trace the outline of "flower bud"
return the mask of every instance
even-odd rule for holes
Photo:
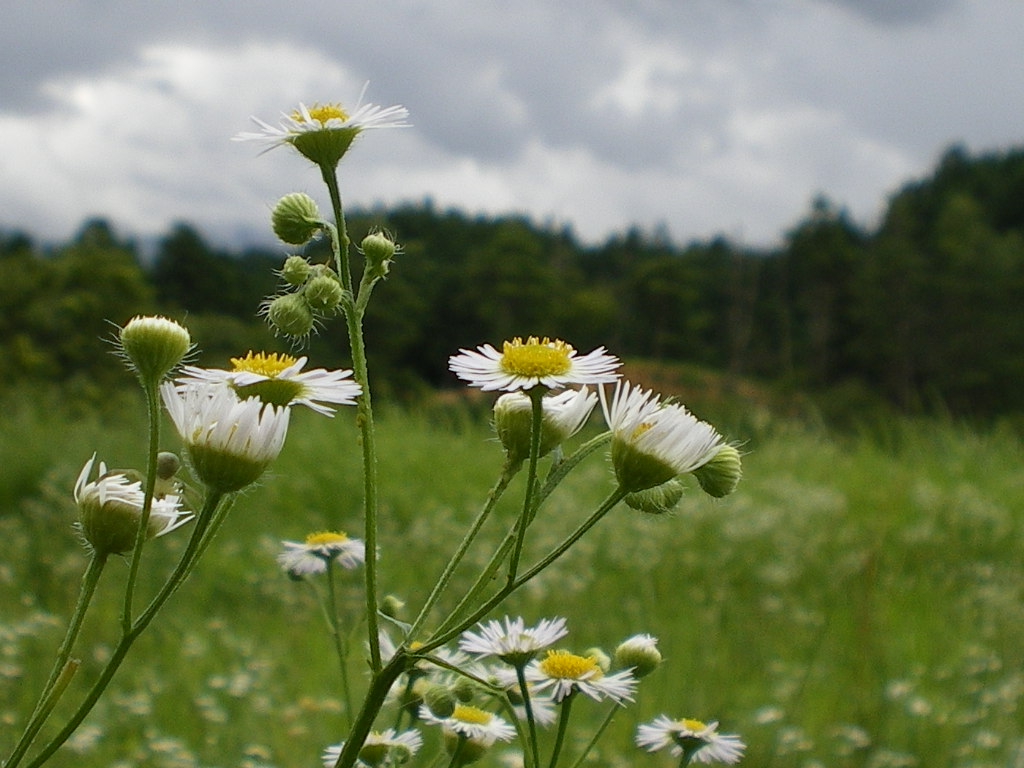
[[[582,427],[596,402],[596,397],[585,388],[578,391],[568,390],[557,395],[545,396],[542,400],[542,414],[539,457],[545,456],[574,434]],[[532,404],[530,397],[520,392],[510,392],[499,397],[494,406],[494,428],[511,462],[521,462],[529,457],[532,422]]]
[[[381,602],[380,609],[381,613],[388,617],[395,618],[399,617],[405,606],[404,602],[396,596],[392,594],[387,594]]]
[[[276,297],[266,305],[266,314],[269,322],[276,332],[295,338],[304,338],[312,331],[314,324],[313,312],[301,294],[292,293]]]
[[[319,210],[314,200],[304,193],[291,193],[281,198],[274,207],[271,217],[273,231],[283,242],[294,245],[303,245],[316,235],[322,224]]]
[[[583,651],[582,656],[586,658],[592,658],[603,672],[607,673],[611,667],[611,658],[601,647],[593,647]]]
[[[726,444],[721,447],[715,457],[698,469],[694,470],[693,474],[704,491],[715,498],[721,498],[732,493],[736,488],[742,476],[742,464],[740,452],[733,446]]]
[[[424,703],[433,715],[441,719],[450,717],[454,713],[457,702],[456,698],[448,687],[437,683],[432,683],[425,686],[422,693]]]
[[[336,278],[325,273],[321,273],[310,278],[303,289],[303,296],[305,300],[312,309],[319,312],[332,312],[337,308],[341,300],[343,293],[342,287]]]
[[[654,671],[662,663],[662,656],[656,647],[657,639],[650,635],[640,634],[629,638],[619,645],[615,651],[615,664],[617,668],[632,668],[633,674],[637,679],[643,677]]]
[[[460,676],[455,682],[452,687],[452,692],[458,701],[465,704],[472,702],[476,695],[477,691],[477,684],[469,678]]]
[[[673,478],[661,485],[627,494],[624,500],[629,507],[640,512],[657,515],[667,513],[673,510],[681,499],[684,491],[684,485],[677,479]]]
[[[376,766],[381,764],[387,759],[390,748],[389,745],[380,743],[373,743],[369,744],[365,744],[358,753],[358,758],[360,763],[370,766]]]
[[[282,278],[289,284],[295,286],[303,285],[312,271],[312,267],[304,257],[297,255],[290,255],[286,259],[280,273]]]
[[[362,240],[360,248],[366,260],[367,265],[375,276],[384,277],[389,271],[391,261],[397,250],[396,244],[383,233],[378,232],[369,234]]]
[[[189,332],[175,321],[162,317],[136,316],[120,329],[118,341],[121,353],[143,382],[156,386],[176,366],[181,362],[192,346]]]

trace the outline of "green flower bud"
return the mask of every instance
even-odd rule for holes
[[[657,639],[650,635],[642,634],[629,638],[617,647],[615,653],[615,664],[617,668],[632,668],[634,676],[638,678],[644,677],[654,671],[662,663],[662,656],[656,647]]]
[[[312,239],[321,228],[322,224],[319,210],[314,200],[304,193],[291,193],[281,198],[274,207],[271,217],[273,231],[283,242],[294,245],[301,245]]]
[[[474,699],[477,692],[477,684],[469,678],[463,677],[459,677],[452,686],[452,692],[458,701],[462,703],[470,703]]]
[[[380,609],[381,613],[388,617],[395,618],[399,617],[406,604],[395,595],[387,594],[381,602]]]
[[[314,327],[314,317],[313,312],[301,294],[292,293],[276,297],[266,305],[266,314],[269,322],[276,332],[295,338],[307,337]]]
[[[282,278],[289,284],[295,286],[303,285],[312,271],[312,267],[308,261],[303,257],[298,255],[290,255],[286,259],[280,273]]]
[[[681,499],[684,491],[684,485],[677,479],[673,478],[667,482],[657,486],[628,494],[624,499],[625,503],[632,509],[649,514],[664,514],[673,510]]]
[[[367,744],[363,746],[358,755],[359,761],[364,764],[370,766],[377,766],[384,762],[388,755],[390,749],[389,745],[377,743],[378,744]]]
[[[607,673],[611,667],[611,658],[601,647],[593,647],[584,651],[581,655],[586,658],[592,658],[603,672]]]
[[[478,761],[488,752],[489,744],[479,739],[461,737],[452,731],[445,730],[443,734],[443,740],[446,751],[452,756],[459,749],[458,765],[468,765]]]
[[[693,472],[702,489],[712,497],[721,498],[732,493],[736,488],[742,476],[742,464],[740,452],[733,446],[729,445],[723,445],[714,458]]]
[[[367,265],[375,276],[380,277],[386,276],[390,268],[390,263],[397,250],[396,244],[385,234],[378,232],[369,234],[361,242],[360,249],[364,255]]]
[[[308,304],[313,310],[321,312],[332,312],[338,307],[343,295],[343,290],[338,280],[334,277],[322,273],[310,278],[303,289],[303,296]]]
[[[431,683],[423,687],[422,694],[424,703],[433,715],[439,718],[446,718],[451,716],[457,704],[456,698],[448,687],[437,683]]]
[[[143,382],[155,386],[180,363],[192,346],[189,332],[175,321],[162,317],[137,316],[128,322],[120,331],[118,340],[121,354]]]

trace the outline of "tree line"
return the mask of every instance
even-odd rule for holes
[[[517,216],[483,217],[423,204],[355,213],[348,224],[355,239],[376,227],[392,232],[403,248],[367,319],[371,363],[393,392],[417,391],[452,383],[445,362],[456,349],[530,333],[562,337],[584,351],[603,345],[624,357],[687,362],[735,376],[755,377],[806,390],[858,393],[913,412],[939,407],[961,415],[996,415],[1024,410],[1024,178],[1024,148],[974,156],[955,146],[946,152],[930,177],[905,185],[892,196],[877,226],[867,230],[822,196],[774,249],[750,248],[721,237],[679,246],[661,232],[633,228],[593,247],[582,245],[569,228],[543,226]],[[83,386],[106,387],[121,373],[97,352],[96,336],[110,337],[113,325],[143,311],[183,318],[204,346],[203,364],[224,365],[227,356],[251,348],[287,349],[255,316],[261,300],[274,294],[286,247],[233,252],[211,246],[195,228],[182,222],[160,239],[150,259],[102,220],[92,220],[67,244],[43,248],[22,232],[0,232],[0,343],[8,384],[22,380],[74,380]],[[346,352],[340,327],[312,338],[308,350],[318,366],[344,364]],[[327,245],[321,241],[306,248],[310,259],[326,259]]]

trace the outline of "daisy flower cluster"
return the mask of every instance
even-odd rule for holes
[[[464,764],[476,759],[497,743],[527,738],[536,745],[536,728],[550,727],[568,713],[569,700],[581,693],[584,698],[624,705],[633,700],[639,678],[653,670],[662,659],[656,648],[657,640],[649,635],[637,635],[621,643],[610,655],[596,648],[580,654],[553,647],[568,635],[565,618],[547,618],[529,626],[522,617],[505,617],[500,620],[489,620],[461,633],[456,649],[440,648],[417,661],[406,675],[407,682],[396,685],[396,702],[415,724],[440,729],[443,742],[455,763]],[[394,643],[382,636],[382,654],[394,653]],[[337,756],[336,747],[329,754]]]
[[[160,387],[161,396],[173,423],[184,442],[193,469],[204,484],[221,492],[238,491],[256,481],[282,450],[288,427],[291,406],[302,405],[327,416],[333,413],[332,405],[350,405],[361,392],[359,385],[349,380],[352,371],[330,371],[319,369],[302,372],[306,359],[276,354],[250,352],[244,357],[232,359],[233,370],[211,369],[186,366],[175,382],[164,382]]]

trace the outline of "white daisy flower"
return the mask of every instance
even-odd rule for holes
[[[194,471],[206,485],[221,492],[237,491],[256,481],[267,467],[279,454],[286,436],[290,412],[288,408],[266,405],[255,396],[241,401],[230,388],[198,383],[179,388],[166,381],[161,387],[161,395],[172,421],[183,440]]]
[[[527,679],[537,684],[538,690],[549,690],[556,703],[577,691],[597,700],[608,698],[619,704],[632,700],[637,682],[631,671],[625,670],[612,674],[605,674],[596,656],[580,656],[564,650],[549,650],[543,659],[531,663],[526,670]]]
[[[452,714],[445,718],[436,717],[425,705],[420,707],[420,718],[428,723],[441,726],[445,732],[459,735],[482,746],[489,746],[496,741],[510,741],[516,736],[516,729],[501,717],[485,710],[467,704],[457,704]]]
[[[292,145],[296,150],[315,163],[335,167],[358,134],[368,129],[407,127],[408,110],[401,106],[384,107],[362,102],[365,86],[356,107],[350,111],[345,110],[340,104],[334,103],[306,105],[301,103],[292,113],[283,113],[281,123],[276,127],[255,117],[251,118],[260,130],[256,132],[243,132],[232,138],[238,141],[254,141],[267,145],[265,152],[282,145]]]
[[[614,371],[620,364],[617,358],[606,353],[603,346],[579,358],[576,350],[564,341],[530,336],[525,342],[519,337],[504,342],[500,353],[490,345],[479,346],[475,351],[463,349],[449,360],[449,367],[458,377],[485,391],[504,390],[508,391],[527,390],[537,386],[558,389],[570,384],[596,384],[613,382],[620,376]]]
[[[652,752],[668,747],[673,756],[680,757],[687,753],[691,761],[705,763],[738,763],[746,746],[736,734],[722,734],[717,732],[718,722],[706,723],[691,719],[675,720],[664,715],[660,715],[648,724],[643,724],[638,727],[635,741],[638,746]]]
[[[542,417],[539,456],[545,456],[582,428],[597,402],[597,395],[584,386],[579,390],[571,390],[542,397]],[[522,461],[528,458],[532,429],[532,403],[530,397],[520,391],[502,394],[494,404],[494,428],[511,461]]]
[[[393,756],[395,765],[407,762],[422,747],[422,738],[419,732],[414,729],[397,732],[391,728],[380,731],[373,731],[368,735],[360,752],[358,761],[360,765],[375,766],[379,765]],[[335,765],[345,744],[345,741],[324,750],[322,758],[323,764],[329,768]]]
[[[306,357],[297,358],[284,354],[249,351],[245,357],[231,358],[234,370],[213,369],[185,366],[182,370],[185,375],[177,379],[179,391],[197,383],[205,383],[225,385],[233,389],[240,399],[256,396],[265,403],[277,406],[304,405],[322,415],[333,416],[334,410],[322,403],[351,405],[361,393],[360,384],[350,380],[353,371],[317,369],[300,372],[307,361]]]
[[[284,551],[278,555],[277,560],[284,570],[291,575],[297,576],[325,572],[329,561],[333,561],[348,569],[354,569],[364,561],[365,549],[363,540],[349,538],[344,532],[321,531],[307,535],[304,542],[282,541]]]
[[[495,656],[514,666],[521,666],[533,659],[539,650],[548,646],[565,636],[567,632],[564,618],[543,619],[534,627],[526,627],[522,617],[513,618],[505,617],[503,623],[495,620],[480,624],[478,632],[467,631],[463,633],[459,642],[459,648],[464,652],[481,656]]]
[[[692,472],[714,459],[723,443],[723,438],[711,425],[697,419],[681,405],[664,403],[653,393],[623,382],[617,382],[610,403],[602,388],[599,394],[606,421],[613,434],[611,451],[613,464],[619,484],[628,491],[633,492],[661,485],[678,475]]]
[[[98,464],[98,477],[94,480],[90,480],[96,459],[95,453],[85,464],[76,481],[73,491],[73,497],[78,507],[79,517],[78,526],[81,534],[88,544],[98,552],[105,554],[120,554],[133,549],[146,498],[140,478],[127,476],[139,474],[129,470],[109,470],[103,461]],[[180,509],[180,500],[177,495],[169,494],[153,498],[147,528],[147,538],[163,536],[192,520],[194,514]]]

